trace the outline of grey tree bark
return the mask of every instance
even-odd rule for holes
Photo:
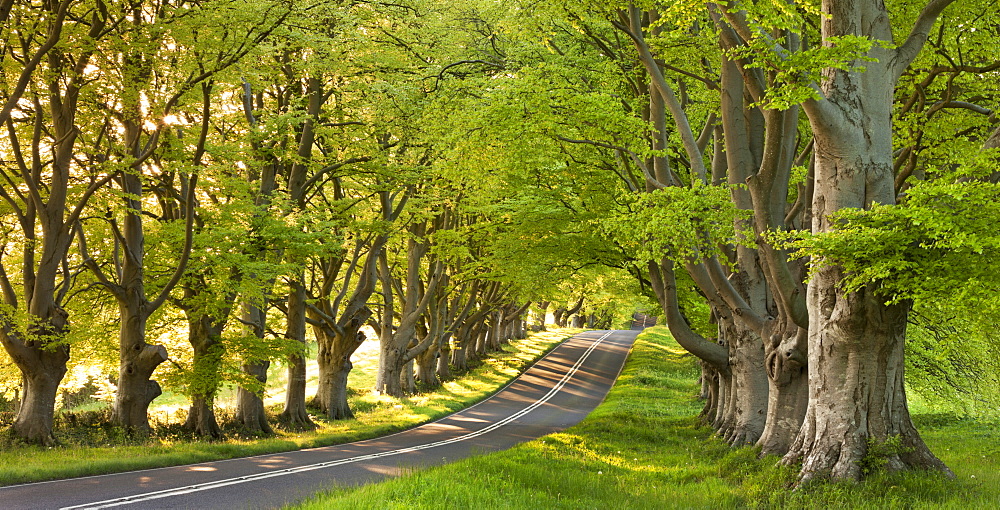
[[[348,376],[353,367],[350,358],[367,338],[360,330],[373,314],[366,304],[375,290],[377,279],[377,266],[387,239],[384,235],[378,235],[369,247],[364,264],[358,265],[362,246],[356,247],[356,253],[348,268],[342,287],[334,299],[323,297],[316,299],[316,304],[308,307],[317,341],[318,351],[319,384],[313,401],[330,419],[340,419],[354,417],[348,402]],[[330,296],[337,282],[337,271],[328,266],[323,272],[323,285],[319,292],[320,296]],[[356,272],[357,284],[341,310],[341,305]]]
[[[929,451],[911,422],[905,394],[903,348],[907,311],[906,303],[888,305],[869,288],[848,295],[838,289],[845,275],[840,267],[813,261],[819,268],[808,286],[809,330],[809,400],[804,425],[784,461],[803,463],[799,478],[804,481],[819,477],[855,479],[862,477],[862,462],[872,443],[883,443],[898,438],[903,448],[886,459],[888,469],[923,468],[949,472],[946,466]],[[816,167],[812,231],[829,233],[834,227],[830,214],[847,207],[865,208],[875,204],[892,204],[895,200],[894,189],[891,121],[893,92],[897,80],[922,47],[935,19],[952,0],[931,0],[922,11],[906,41],[896,49],[874,48],[869,54],[879,61],[864,64],[865,72],[836,69],[825,69],[820,99],[803,104],[815,136]],[[823,0],[822,32],[825,45],[832,37],[854,35],[892,42],[889,13],[883,3],[858,0]]]
[[[83,210],[92,195],[111,179],[96,172],[82,178],[74,167],[81,130],[76,122],[81,91],[89,81],[82,74],[96,51],[91,43],[106,27],[106,19],[94,16],[77,46],[60,45],[64,25],[77,22],[70,12],[73,1],[44,3],[26,19],[23,14],[16,14],[11,27],[34,27],[39,32],[14,34],[5,27],[3,40],[19,41],[10,46],[0,42],[0,53],[6,55],[23,54],[22,70],[12,75],[0,111],[0,122],[7,126],[11,160],[0,172],[7,183],[20,183],[0,187],[0,198],[19,226],[24,240],[20,266],[22,293],[14,290],[0,252],[0,286],[5,304],[13,310],[27,315],[31,322],[27,328],[19,327],[17,319],[0,313],[0,342],[22,374],[23,396],[11,430],[14,436],[29,442],[50,445],[54,444],[53,423],[57,388],[67,370],[70,348],[63,340],[69,324],[64,304],[72,283],[68,255]],[[27,116],[19,125],[29,126],[22,131],[11,120],[15,108]],[[23,109],[21,102],[32,105]],[[93,168],[85,164],[84,172]],[[85,183],[80,189],[70,189]]]
[[[393,288],[392,275],[385,256],[379,257],[379,275],[382,285],[384,304],[383,316],[380,325],[380,353],[376,384],[376,390],[385,394],[398,397],[403,396],[404,392],[401,382],[405,365],[426,348],[430,341],[416,342],[416,324],[435,297],[437,287],[446,277],[442,264],[433,262],[429,266],[428,282],[425,287],[421,282],[422,262],[429,248],[423,238],[426,233],[426,223],[417,223],[410,227],[413,235],[407,243],[407,268],[404,291],[400,292],[401,310],[398,327],[393,327],[393,313],[395,302],[395,294]]]
[[[241,385],[237,389],[236,422],[248,432],[271,434],[273,430],[268,420],[263,398],[263,390],[247,388]],[[252,303],[244,303],[244,315],[243,322],[247,324],[252,328],[254,336],[261,340],[265,338],[266,315],[265,311]],[[244,373],[255,379],[262,389],[267,381],[267,371],[270,366],[270,360],[250,360],[241,366]]]
[[[192,400],[185,427],[197,435],[215,439],[222,437],[222,432],[217,422],[214,410],[214,399],[221,385],[220,367],[226,348],[222,335],[229,320],[232,309],[237,297],[236,290],[230,290],[218,297],[218,308],[210,313],[203,306],[192,303],[204,302],[207,295],[213,294],[210,285],[200,274],[184,285],[184,299],[177,304],[186,312],[188,327],[188,339],[193,348],[193,367],[188,386],[189,394]]]
[[[185,239],[178,263],[171,278],[152,301],[146,296],[145,252],[142,197],[144,189],[137,167],[117,174],[117,180],[122,190],[126,209],[122,229],[113,219],[111,223],[115,234],[116,246],[119,242],[125,256],[115,260],[116,269],[114,277],[109,277],[89,254],[84,232],[79,233],[79,248],[86,264],[100,283],[112,293],[118,302],[120,314],[119,343],[119,372],[112,417],[113,422],[134,433],[147,434],[150,429],[148,421],[148,405],[162,392],[159,384],[151,378],[156,368],[169,358],[165,347],[146,343],[146,328],[148,319],[166,300],[186,270],[192,247],[194,224],[194,194],[197,184],[197,175],[182,179],[181,187],[186,203],[183,207],[162,211],[164,221],[185,221]],[[139,121],[126,122],[126,137],[130,147],[137,147],[139,138]],[[206,130],[203,129],[194,158],[197,165],[203,154]],[[146,159],[140,154],[132,154],[137,162]],[[205,104],[208,105],[208,90],[205,90]],[[207,113],[202,122],[207,125]]]
[[[306,353],[306,290],[299,280],[292,280],[289,284],[289,293],[287,299],[287,315],[286,338],[299,343],[299,351],[288,358],[286,396],[283,410],[278,419],[286,426],[293,429],[310,429],[315,427],[306,408],[306,384],[307,380]]]

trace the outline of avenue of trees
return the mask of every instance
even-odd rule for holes
[[[150,433],[148,409],[165,384],[191,398],[186,426],[200,436],[221,436],[213,399],[226,383],[239,386],[236,419],[248,431],[311,426],[308,405],[332,420],[351,416],[347,383],[351,355],[366,341],[380,344],[376,390],[396,397],[435,385],[550,313],[560,325],[610,329],[632,310],[639,294],[658,304],[675,339],[703,363],[704,420],[732,445],[752,445],[801,467],[801,478],[858,479],[872,445],[889,445],[886,468],[949,470],[923,443],[909,416],[906,391],[927,392],[968,413],[996,408],[1000,358],[996,223],[1000,182],[1000,9],[984,0],[848,0],[692,2],[496,1],[0,0],[0,124],[0,341],[0,392],[17,409],[9,433],[26,441],[52,445],[57,399],[68,375],[112,382],[110,422],[138,435]],[[288,366],[287,400],[277,416],[265,408],[261,396],[272,361]],[[308,345],[315,342],[319,390],[306,395]]]

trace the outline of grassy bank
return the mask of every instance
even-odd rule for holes
[[[698,373],[693,359],[684,353],[661,328],[653,328],[639,338],[621,378],[605,402],[580,425],[503,452],[489,454],[382,483],[359,488],[335,489],[295,509],[355,508],[484,508],[566,509],[589,508],[641,509],[712,508],[1000,508],[1000,434],[995,423],[964,420],[915,405],[916,423],[933,450],[955,471],[956,480],[926,473],[876,474],[863,484],[816,484],[793,492],[790,488],[797,477],[794,469],[777,465],[777,458],[758,459],[754,448],[733,449],[712,436],[711,430],[699,426],[695,418],[702,405],[694,398]]]
[[[388,434],[433,420],[477,402],[497,391],[561,341],[579,330],[561,329],[531,335],[529,339],[510,342],[503,352],[491,354],[477,366],[433,391],[399,399],[374,394],[366,389],[373,387],[375,362],[368,358],[359,359],[349,384],[353,394],[349,401],[357,417],[351,420],[325,421],[316,419],[319,429],[305,432],[281,431],[271,438],[242,438],[233,434],[226,440],[207,442],[190,438],[177,423],[161,425],[151,438],[141,441],[130,440],[120,429],[100,424],[90,425],[78,423],[56,431],[63,446],[53,448],[19,445],[6,438],[0,446],[0,485],[4,485],[117,472],[279,452],[349,442]]]

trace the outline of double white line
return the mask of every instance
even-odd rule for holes
[[[475,438],[485,434],[514,421],[544,404],[558,393],[579,369],[591,354],[613,332],[609,331],[594,342],[581,356],[556,385],[551,388],[545,395],[528,406],[514,414],[477,431],[453,438],[400,449],[364,455],[333,461],[324,462],[253,475],[226,479],[200,484],[112,499],[68,507],[64,507],[59,510],[101,509],[133,504],[187,494],[281,476],[392,456],[443,446]]]

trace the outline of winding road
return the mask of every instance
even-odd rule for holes
[[[593,331],[579,334],[559,345],[504,389],[485,401],[439,420],[388,436],[347,444],[282,453],[181,466],[4,487],[0,489],[0,509],[101,509],[105,508],[190,509],[275,508],[305,499],[330,487],[370,483],[417,468],[443,464],[476,454],[503,449],[577,424],[603,400],[619,374],[638,331]]]

